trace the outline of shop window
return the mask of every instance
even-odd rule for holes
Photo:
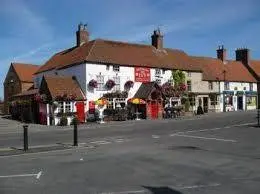
[[[192,91],[192,87],[191,82],[189,79],[187,82],[187,89],[188,91]]]
[[[252,91],[253,91],[253,83],[249,83],[249,90]]]
[[[214,82],[210,81],[209,80],[208,85],[209,90],[213,90],[213,83]]]
[[[254,96],[250,96],[248,97],[247,98],[247,106],[255,106],[256,104],[256,97]]]
[[[104,88],[104,76],[102,75],[98,75],[97,78],[97,90],[103,90]]]
[[[120,77],[118,76],[116,76],[113,78],[115,82],[114,90],[116,91],[120,91]]]
[[[120,71],[120,66],[118,65],[113,65],[113,71],[118,72]]]
[[[224,90],[230,90],[230,87],[229,82],[225,82],[224,85]]]

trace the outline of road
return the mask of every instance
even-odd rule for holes
[[[260,143],[259,138],[260,130],[251,124],[257,121],[255,112],[238,112],[204,116],[196,119],[170,120],[117,123],[93,128],[82,125],[79,131],[81,146],[67,150],[52,150],[39,153],[26,153],[22,155],[6,156],[0,156],[0,192],[5,194],[14,193],[60,193],[65,194],[73,193],[124,194],[128,193],[179,194],[227,193],[232,194],[260,194],[260,171],[259,167],[260,157]],[[54,129],[43,131],[31,132],[31,144],[36,145],[41,145],[59,142],[70,142],[72,131],[68,129]],[[18,145],[18,141],[21,134],[9,133],[1,133],[1,145]]]

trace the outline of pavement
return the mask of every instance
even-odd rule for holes
[[[79,147],[71,146],[72,133],[70,129],[60,130],[31,132],[31,151],[9,154],[2,154],[0,158],[0,192],[5,194],[14,193],[59,193],[122,194],[146,193],[161,194],[209,194],[225,193],[232,194],[260,194],[260,170],[259,166],[260,158],[260,143],[259,139],[260,129],[255,127],[256,119],[256,112],[236,112],[207,115],[197,118],[190,118],[179,120],[165,120],[117,123],[87,128],[87,126],[79,126]],[[8,133],[0,133],[0,140],[0,154],[9,150],[1,151],[13,146],[19,146],[18,137],[22,134]],[[58,145],[62,149],[49,149],[49,148]],[[41,150],[45,145],[48,149]]]

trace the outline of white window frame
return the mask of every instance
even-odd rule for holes
[[[162,80],[157,78],[156,80],[155,78],[155,82],[159,85],[161,85],[162,81]]]
[[[162,73],[161,69],[157,68],[155,70],[155,76],[160,76]]]
[[[253,83],[249,83],[249,91],[253,91]]]
[[[187,77],[191,77],[191,72],[187,72]]]
[[[228,81],[224,82],[224,90],[230,90],[230,85]]]
[[[64,104],[64,112],[67,113],[72,112],[71,103],[70,101],[65,101]]]
[[[100,91],[104,90],[104,86],[105,82],[104,79],[104,75],[100,75],[102,74],[96,76],[97,82],[97,86],[96,90]]]
[[[208,81],[208,88],[209,90],[213,90],[214,86],[213,87],[213,82],[212,81]]]
[[[116,76],[113,78],[115,83],[114,90],[116,91],[120,91],[121,87],[120,89],[120,76]]]
[[[113,71],[116,72],[120,72],[120,66],[118,65],[113,65]]]

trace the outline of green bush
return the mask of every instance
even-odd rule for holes
[[[68,123],[67,116],[63,115],[60,120],[60,126],[67,126]]]

